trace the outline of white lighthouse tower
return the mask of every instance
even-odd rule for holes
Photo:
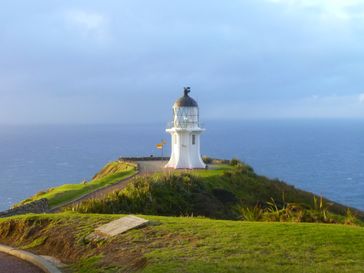
[[[167,168],[182,169],[188,169],[205,168],[206,165],[203,163],[200,152],[200,135],[205,130],[200,127],[199,118],[199,108],[197,102],[189,96],[190,91],[190,87],[184,87],[184,96],[178,99],[173,106],[173,111],[174,119],[165,131],[171,134],[171,141],[172,151],[170,160],[165,167]]]

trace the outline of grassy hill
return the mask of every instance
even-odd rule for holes
[[[25,204],[37,200],[44,198],[48,199],[49,204],[51,208],[68,202],[88,193],[92,192],[98,189],[111,185],[131,176],[136,173],[137,165],[131,163],[120,161],[116,161],[109,163],[96,174],[91,181],[85,181],[79,184],[66,184],[43,191],[40,192],[31,197],[24,200],[15,206]]]
[[[250,166],[240,163],[235,166],[223,165],[215,165],[213,170],[175,171],[168,173],[158,173],[153,175],[134,178],[125,189],[113,193],[105,198],[96,200],[89,200],[73,207],[72,210],[83,213],[136,213],[152,215],[177,216],[203,216],[218,219],[235,219],[281,221],[343,223],[355,214],[361,219],[364,219],[364,214],[354,209],[348,211],[346,207],[326,199],[318,197],[311,193],[297,189],[292,186],[277,180],[272,180],[256,174]]]
[[[96,227],[117,218],[122,215],[66,214],[16,216],[0,220],[0,242],[32,251],[39,254],[55,256],[71,266],[67,269],[76,273],[116,272],[194,272],[198,273],[209,272],[271,272],[310,273],[363,272],[364,264],[364,232],[363,227],[326,224],[292,223],[276,223],[216,220],[186,217],[141,216],[152,221],[152,224],[140,229],[134,230],[104,241],[90,242],[86,236]]]
[[[232,165],[213,165],[211,170],[175,171],[134,177],[124,190],[117,191],[102,199],[86,201],[76,206],[67,208],[67,212],[58,214],[26,215],[0,219],[0,242],[44,255],[54,256],[69,265],[65,272],[85,273],[152,272],[235,272],[306,273],[364,272],[364,245],[363,212],[335,203],[277,180],[272,180],[256,174],[252,168],[239,162]],[[33,196],[27,201],[47,197],[53,206],[59,204],[100,187],[107,186],[133,174],[136,169],[121,162],[109,163],[88,183],[77,185],[64,185]],[[95,228],[130,213],[137,214],[151,221],[149,225],[108,239],[93,241],[87,237]]]

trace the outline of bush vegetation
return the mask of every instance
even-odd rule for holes
[[[267,206],[263,208],[258,205],[252,208],[248,207],[243,207],[239,208],[240,214],[242,220],[251,221],[281,222],[293,222],[338,223],[350,225],[360,225],[364,224],[348,208],[345,216],[335,214],[330,212],[328,207],[320,196],[320,205],[311,207],[305,204],[293,203],[284,203],[283,207],[278,207],[274,200],[267,202]],[[318,198],[314,195],[314,205]]]
[[[212,164],[213,163],[213,159],[209,157],[205,156],[202,158],[204,163],[207,164]]]
[[[234,158],[230,160],[230,165],[232,166],[236,166],[242,163],[241,162],[239,159]]]
[[[200,177],[192,175],[190,173],[172,174],[162,174],[151,176],[143,176],[134,178],[132,182],[127,185],[126,188],[120,191],[116,191],[106,197],[108,198],[88,200],[74,206],[71,210],[86,213],[136,213],[152,215],[182,216],[200,215],[215,218],[225,219],[234,218],[231,209],[223,205],[229,203],[229,201],[224,201],[222,195],[227,192],[217,191],[213,192],[209,191],[206,185]],[[228,191],[228,194],[235,196]]]
[[[257,175],[251,167],[238,161],[233,163],[231,168],[224,166],[217,170],[207,170],[164,173],[134,178],[125,189],[109,194],[106,198],[86,201],[67,209],[83,213],[137,213],[151,215],[180,216],[201,216],[219,219],[237,219],[261,221],[278,221],[340,223],[358,223],[356,217],[363,218],[363,214],[358,211],[349,210],[349,215],[347,208],[323,198],[317,198],[314,194],[297,189],[278,180],[271,180],[265,177]]]

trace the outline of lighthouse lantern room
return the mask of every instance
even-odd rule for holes
[[[206,129],[202,129],[199,122],[199,108],[197,102],[189,96],[190,91],[190,87],[184,87],[184,96],[178,99],[173,106],[173,114],[174,118],[165,131],[171,134],[171,141],[172,151],[170,160],[165,167],[167,168],[182,169],[198,169],[205,168],[200,152],[200,135]]]

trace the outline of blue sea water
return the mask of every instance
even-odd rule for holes
[[[257,173],[283,180],[299,188],[320,194],[338,202],[364,210],[364,120],[261,120],[259,121],[213,121],[205,122],[206,131],[202,137],[202,153],[211,157],[226,158],[238,157],[254,167]],[[7,208],[11,205],[41,190],[66,183],[77,183],[90,178],[107,162],[123,156],[159,155],[160,151],[155,149],[155,145],[163,138],[169,141],[169,137],[164,131],[165,124],[120,124],[118,125],[106,125],[0,126],[0,210]],[[169,154],[169,146],[165,152]]]

